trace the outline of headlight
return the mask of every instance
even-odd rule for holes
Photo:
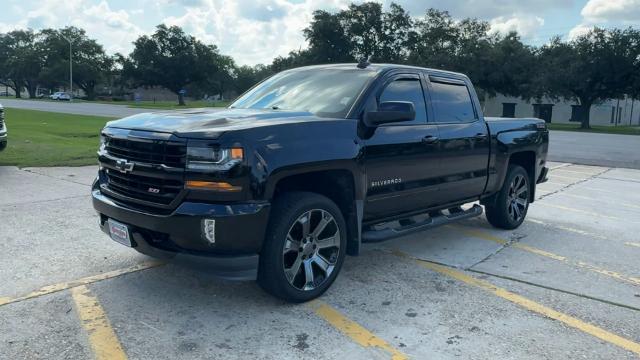
[[[206,171],[222,171],[231,169],[234,166],[242,161],[244,156],[242,148],[236,148],[218,149],[206,147],[187,147],[187,170]]]
[[[100,153],[104,153],[106,149],[107,141],[105,136],[101,135],[100,134],[100,139],[99,148],[98,152]]]

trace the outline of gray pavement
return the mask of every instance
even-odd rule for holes
[[[67,102],[28,100],[21,100],[0,98],[0,102],[4,107],[64,113],[83,115],[92,115],[119,118],[152,111],[148,109],[130,108],[124,105],[116,105],[82,102]]]
[[[601,134],[597,133],[585,133],[566,131],[551,131],[550,136],[549,159],[553,161],[559,161],[579,164],[640,169],[640,136],[634,135]]]
[[[553,163],[549,182],[539,186],[538,201],[531,206],[526,223],[514,231],[495,230],[481,217],[378,244],[367,244],[360,257],[348,257],[339,278],[319,302],[336,313],[315,310],[319,303],[292,305],[267,296],[254,282],[225,282],[198,271],[170,264],[135,272],[124,270],[149,259],[111,240],[98,229],[88,194],[96,166],[75,168],[30,168],[0,167],[0,279],[0,329],[11,329],[0,333],[0,358],[83,359],[99,355],[95,349],[116,341],[126,359],[248,359],[387,359],[391,358],[434,359],[553,359],[576,358],[601,359],[631,359],[640,356],[640,272],[637,259],[640,255],[640,174],[638,170]],[[91,313],[99,322],[93,328],[90,320],[80,320],[81,304],[72,292],[83,284],[96,299],[88,305],[101,308],[105,317]],[[434,271],[433,264],[443,264],[445,270]],[[107,358],[117,358],[105,348]],[[418,261],[397,254],[406,253]],[[600,337],[593,336],[593,325]],[[116,335],[109,338],[107,328]]]

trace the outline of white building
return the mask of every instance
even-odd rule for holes
[[[485,116],[503,117],[536,117],[552,123],[579,123],[579,113],[580,109],[576,102],[568,101],[557,102],[550,99],[545,98],[537,100],[533,99],[526,101],[519,98],[498,95],[495,97],[489,98],[484,105],[484,112]],[[612,126],[617,125],[640,125],[640,101],[635,101],[630,98],[615,100],[609,100],[599,104],[595,104],[591,107],[590,116],[590,125],[608,125]]]

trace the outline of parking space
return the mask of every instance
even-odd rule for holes
[[[530,207],[527,221],[513,232],[494,229],[481,217],[378,244],[366,244],[361,257],[349,257],[333,287],[317,301],[306,304],[286,304],[265,294],[254,282],[224,282],[199,271],[154,261],[109,240],[98,228],[88,193],[96,168],[20,169],[0,166],[3,190],[0,194],[0,277],[0,330],[0,358],[197,359],[203,358],[258,359],[397,359],[504,358],[523,359],[558,358],[620,359],[640,357],[640,217],[640,171],[553,163],[549,182],[538,186],[537,201]]]

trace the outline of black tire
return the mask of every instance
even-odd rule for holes
[[[518,165],[509,165],[505,180],[500,192],[496,194],[495,201],[485,206],[487,220],[492,225],[498,228],[511,230],[519,227],[524,220],[528,211],[530,194],[531,188],[529,175],[525,169]]]
[[[258,284],[269,293],[286,301],[299,303],[309,301],[323,294],[331,285],[339,273],[346,255],[346,224],[339,208],[329,199],[319,194],[304,192],[288,192],[278,197],[273,204],[266,236],[260,258]],[[307,223],[306,232],[313,239],[313,233],[309,229],[319,229],[321,221],[327,223],[314,240],[305,240],[303,223]],[[307,281],[307,264],[311,272],[309,277],[314,280],[313,284]],[[326,268],[331,270],[323,270],[319,264],[324,261]],[[329,246],[327,240],[339,246]],[[325,240],[319,240],[322,236],[327,236]],[[293,250],[300,245],[298,252]],[[328,232],[333,236],[327,237]],[[314,251],[310,255],[307,251]],[[298,270],[294,271],[296,264]],[[291,282],[287,274],[292,278]],[[339,239],[334,238],[337,234]]]

